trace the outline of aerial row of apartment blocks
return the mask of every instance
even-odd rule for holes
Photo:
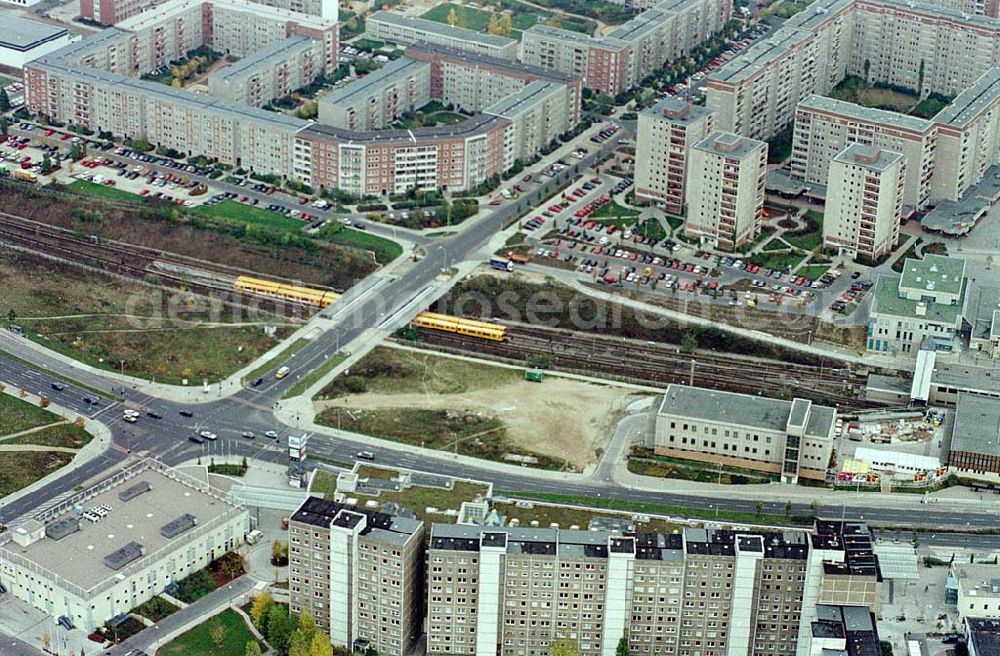
[[[115,25],[135,15],[145,12],[155,4],[146,0],[80,0],[80,14],[82,18],[110,26]],[[338,21],[339,5],[337,0],[249,0],[263,6],[286,10],[300,14],[314,16],[333,21]]]
[[[1000,63],[1000,24],[995,19],[964,15],[949,9],[893,0],[820,0],[789,20],[782,28],[708,77],[707,106],[716,111],[720,127],[756,138],[770,138],[793,120],[797,103],[812,94],[827,95],[848,73],[870,81],[910,88],[923,95],[932,91],[947,95],[957,94],[969,87],[985,72]]]
[[[28,108],[57,119],[126,137],[141,137],[189,155],[200,154],[256,171],[287,175],[303,183],[360,194],[402,193],[411,188],[465,190],[531,157],[580,120],[581,79],[504,60],[426,43],[410,49],[410,55],[329,95],[320,102],[320,124],[258,108],[308,83],[336,65],[337,27],[328,20],[235,0],[173,0],[32,63],[26,70]],[[136,78],[204,44],[244,58],[209,75],[207,96]],[[407,130],[383,130],[403,113],[422,105],[432,98],[483,114],[453,126]]]
[[[581,76],[586,86],[600,92],[615,95],[637,85],[647,76],[671,61],[687,54],[694,48],[722,30],[732,15],[732,0],[662,0],[605,36],[594,37],[577,32],[541,25],[534,26],[524,32],[521,45],[521,60],[528,64]]]
[[[878,608],[878,585],[881,577],[868,530],[862,525],[819,521],[814,532],[775,532],[687,529],[682,532],[625,534],[570,529],[434,524],[311,497],[290,517],[289,590],[292,613],[309,609],[336,645],[400,656],[425,632],[428,654],[528,656],[548,653],[551,642],[559,637],[574,640],[583,656],[613,656],[620,640],[627,636],[631,654],[762,656],[812,655],[822,653],[814,636],[814,624],[828,620],[829,606],[848,606],[865,613]]]

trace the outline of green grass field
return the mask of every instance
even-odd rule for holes
[[[53,413],[7,394],[0,394],[0,436],[10,434],[60,421],[61,418]]]
[[[211,207],[197,206],[192,211],[196,214],[200,214],[214,218],[234,222],[274,227],[292,231],[299,231],[305,226],[305,222],[254,206],[247,205],[231,200],[225,200]]]
[[[63,424],[46,428],[14,438],[0,442],[7,445],[16,444],[60,447],[77,449],[81,448],[91,441],[92,436],[84,430],[72,424]]]
[[[319,233],[319,238],[334,244],[372,251],[375,255],[375,259],[379,264],[384,265],[399,257],[404,249],[396,242],[365,232],[348,228],[338,223],[328,222]]]
[[[99,184],[84,180],[76,180],[68,186],[73,190],[87,195],[108,200],[132,202],[139,202],[142,198],[135,194],[118,189],[116,187]]]
[[[59,452],[36,452],[0,452],[0,498],[19,490],[31,484],[68,463],[73,457],[73,453]]]
[[[598,209],[591,214],[590,218],[596,219],[603,218],[618,218],[635,217],[639,215],[639,211],[634,209],[628,208],[615,202],[612,202]]]
[[[232,610],[226,610],[176,638],[158,650],[157,656],[244,656],[247,642],[256,641],[241,616]],[[221,626],[223,630],[215,630],[216,626]]]
[[[796,274],[804,277],[811,281],[818,280],[824,273],[830,269],[830,264],[825,264],[823,265],[807,265],[802,267],[796,271]]]
[[[805,258],[806,254],[800,251],[787,252],[757,253],[750,257],[751,262],[765,268],[783,271],[787,268],[794,268]]]
[[[486,31],[491,13],[472,7],[468,7],[451,3],[442,3],[421,15],[422,18],[448,25],[448,17],[451,11],[455,10],[458,21],[457,26],[476,31]]]

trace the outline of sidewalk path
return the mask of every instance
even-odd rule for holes
[[[6,441],[37,432],[69,423],[66,419],[59,421],[31,428],[17,432],[1,436],[0,437],[0,442]]]

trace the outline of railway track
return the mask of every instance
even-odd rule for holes
[[[83,237],[73,232],[6,213],[0,211],[0,242],[29,251],[142,281],[153,275],[164,286],[213,297],[230,306],[243,307],[254,305],[266,311],[289,317],[303,317],[315,309],[261,295],[239,292],[234,287],[235,276],[225,269],[242,272],[230,267],[220,267],[216,270],[206,269],[203,262],[143,247]],[[191,275],[190,270],[205,271],[204,275]]]
[[[857,409],[882,406],[858,398],[865,381],[865,375],[842,369],[779,362],[733,355],[701,353],[683,354],[676,346],[650,343],[535,326],[509,325],[505,342],[491,342],[472,337],[424,329],[419,330],[421,341],[430,347],[456,353],[487,355],[496,359],[519,364],[545,362],[553,369],[582,374],[597,373],[603,377],[622,381],[659,386],[676,383],[749,394],[782,397],[801,396],[821,403],[834,403],[844,408]]]

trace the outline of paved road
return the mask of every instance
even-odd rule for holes
[[[233,453],[285,463],[284,440],[263,440],[263,432],[274,429],[285,435],[293,429],[280,425],[272,413],[273,406],[295,382],[295,375],[280,381],[271,379],[261,388],[245,388],[224,399],[207,399],[190,407],[127,390],[118,403],[160,413],[163,419],[144,417],[135,425],[123,423],[118,407],[96,409],[83,403],[86,392],[73,386],[52,396],[62,405],[99,417],[111,427],[116,448],[39,490],[0,508],[0,520],[8,522],[39,507],[83,481],[103,473],[126,457],[126,452],[147,452],[172,465],[202,455]],[[476,254],[502,226],[564,186],[612,146],[608,145],[551,179],[546,178],[520,197],[465,223],[457,235],[433,243],[423,258],[401,277],[388,279],[375,293],[361,295],[327,309],[332,327],[295,355],[295,369],[303,373],[315,368],[339,349],[404,309],[415,312],[431,302],[434,296],[425,293],[441,272]],[[349,463],[360,449],[374,450],[379,462],[449,475],[494,481],[498,490],[548,492],[627,501],[654,501],[677,506],[755,512],[756,500],[750,499],[701,496],[630,489],[600,478],[557,480],[526,470],[522,473],[456,462],[448,453],[414,452],[381,444],[376,448],[361,435],[336,433],[314,436],[309,445],[313,455]],[[996,527],[997,514],[967,507],[914,510],[886,507],[874,499],[844,497],[844,505],[824,509],[828,515],[895,525]],[[83,372],[69,363],[25,346],[19,338],[3,335],[0,345],[34,364],[111,393],[114,386],[98,374]],[[36,370],[0,356],[0,378],[33,391],[49,390],[50,378]],[[199,445],[188,441],[188,434],[205,428],[219,435],[218,441]],[[765,503],[765,513],[783,514],[785,503]],[[239,437],[243,430],[253,431],[258,437],[254,441]],[[793,512],[805,514],[809,509],[799,505]],[[180,410],[191,411],[192,417],[180,416]]]

